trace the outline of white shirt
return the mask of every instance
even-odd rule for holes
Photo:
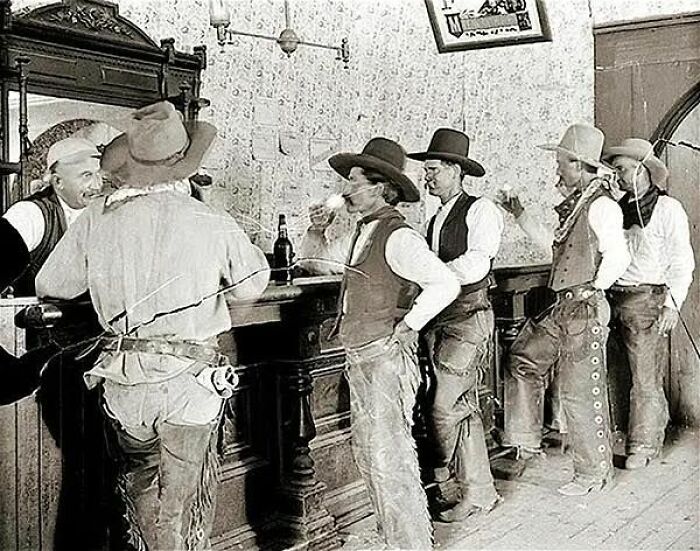
[[[623,216],[620,208],[615,201],[608,197],[599,197],[590,204],[588,212],[588,222],[598,241],[598,249],[602,257],[593,285],[599,289],[607,289],[624,273],[630,262],[630,257],[623,229]],[[539,246],[550,251],[555,237],[553,231],[531,215],[526,210],[516,220],[525,233]]]
[[[673,308],[680,307],[686,298],[693,276],[695,265],[693,252],[690,241],[688,217],[681,203],[672,197],[661,195],[658,199],[650,220],[643,230],[637,223],[625,232],[632,260],[627,269],[617,282],[619,285],[664,284],[668,286],[670,293],[667,297],[664,305]]]
[[[29,201],[19,201],[10,207],[3,216],[18,232],[22,238],[30,252],[37,248],[44,236],[45,230],[45,222],[41,209],[36,203]],[[63,210],[68,228],[85,209],[72,209],[67,203],[57,196],[59,203]]]
[[[434,317],[454,300],[460,292],[460,285],[455,275],[429,248],[424,238],[415,230],[408,228],[400,228],[391,233],[386,243],[385,256],[388,265],[395,274],[420,286],[422,290],[403,320],[411,329],[419,331]],[[329,273],[342,271],[349,247],[351,236],[346,236],[329,242],[327,238],[319,232],[307,232],[300,248],[302,258],[325,258],[331,263],[320,262],[306,263],[307,267],[315,272]],[[355,263],[368,242],[379,221],[372,221],[362,227],[351,256],[351,264]]]
[[[504,225],[503,215],[499,208],[490,199],[482,197],[476,200],[468,211],[465,220],[468,230],[467,251],[447,264],[457,276],[461,285],[465,285],[479,281],[489,273],[491,266],[491,261],[496,255],[500,246]],[[461,194],[458,194],[439,208],[435,216],[431,244],[431,248],[437,255],[439,251],[440,239],[440,233],[445,221]]]

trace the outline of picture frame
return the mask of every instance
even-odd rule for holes
[[[425,0],[430,22],[439,52],[443,53],[537,42],[551,41],[551,35],[547,20],[543,0]]]

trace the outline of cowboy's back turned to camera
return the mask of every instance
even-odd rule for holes
[[[70,227],[36,277],[37,294],[68,300],[89,289],[100,323],[110,338],[98,360],[85,377],[88,387],[102,385],[103,409],[113,428],[120,470],[119,490],[130,512],[127,540],[144,540],[149,549],[205,549],[211,520],[211,500],[201,498],[215,491],[206,469],[213,470],[215,435],[224,397],[200,384],[194,377],[211,363],[170,346],[189,344],[191,349],[215,351],[217,335],[231,328],[230,310],[221,288],[231,286],[229,294],[233,299],[253,299],[261,294],[269,281],[269,268],[263,252],[252,244],[237,223],[228,214],[218,212],[172,186],[169,190],[167,178],[176,164],[144,168],[144,177],[151,185],[140,188],[136,166],[117,192],[88,206],[83,215]],[[190,152],[198,147],[202,156],[211,141],[199,139],[208,126],[192,126]],[[123,348],[119,336],[129,336],[131,343],[153,345],[163,342],[164,349]],[[158,120],[180,121],[171,107],[157,105]],[[182,169],[196,171],[196,163]],[[173,180],[186,176],[176,173]],[[197,135],[195,128],[205,128]]]

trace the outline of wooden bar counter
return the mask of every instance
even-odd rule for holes
[[[344,376],[344,354],[340,341],[326,338],[335,316],[340,276],[296,278],[293,285],[271,284],[257,302],[231,304],[234,329],[220,340],[223,348],[237,363],[241,385],[226,405],[220,428],[220,478],[213,538],[214,549],[287,548],[331,549],[339,545],[338,530],[370,514],[369,498],[354,464],[351,447],[349,397]],[[36,399],[29,397],[12,406],[0,407],[0,422],[4,426],[0,440],[0,548],[9,551],[16,549],[51,549],[61,480],[61,455],[44,427]],[[493,369],[484,392],[492,395],[496,419],[502,398],[502,373],[500,360],[527,315],[542,306],[548,265],[496,269],[497,287],[492,291],[498,329],[494,342]],[[47,306],[32,299],[0,300],[0,344],[19,355],[24,350],[25,332],[14,325],[15,314],[24,309],[25,325],[41,325],[41,318],[47,318]]]

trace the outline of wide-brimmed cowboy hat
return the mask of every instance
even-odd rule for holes
[[[405,202],[416,202],[420,200],[420,194],[417,188],[413,183],[403,172],[406,162],[406,153],[402,146],[391,140],[380,137],[369,140],[360,154],[346,153],[341,153],[331,156],[328,161],[332,168],[344,178],[348,178],[350,170],[354,167],[368,168],[376,171],[386,177],[388,181],[396,185],[402,195],[401,200]]]
[[[468,156],[470,141],[469,137],[465,134],[459,131],[447,128],[442,128],[435,131],[432,137],[427,151],[407,154],[409,158],[420,161],[431,160],[443,160],[459,164],[466,173],[473,176],[480,177],[486,174],[483,166]]]
[[[654,154],[653,146],[649,141],[638,138],[630,138],[625,140],[618,146],[606,148],[603,155],[603,159],[608,161],[618,156],[623,156],[631,158],[638,161],[649,170],[649,172],[652,184],[663,189],[666,184],[668,176],[668,170],[664,163]]]
[[[105,122],[124,133],[108,144],[102,156],[101,166],[104,171],[111,174],[117,186],[130,186],[141,187],[159,183],[187,178],[197,172],[203,157],[213,141],[217,131],[213,125],[198,121],[183,122],[182,116],[171,103],[163,101],[138,109],[127,116]]]
[[[586,124],[574,124],[569,126],[558,144],[546,144],[538,146],[542,149],[564,153],[576,160],[597,168],[604,168],[605,166],[600,161],[604,140],[604,135],[601,130],[593,126]]]

